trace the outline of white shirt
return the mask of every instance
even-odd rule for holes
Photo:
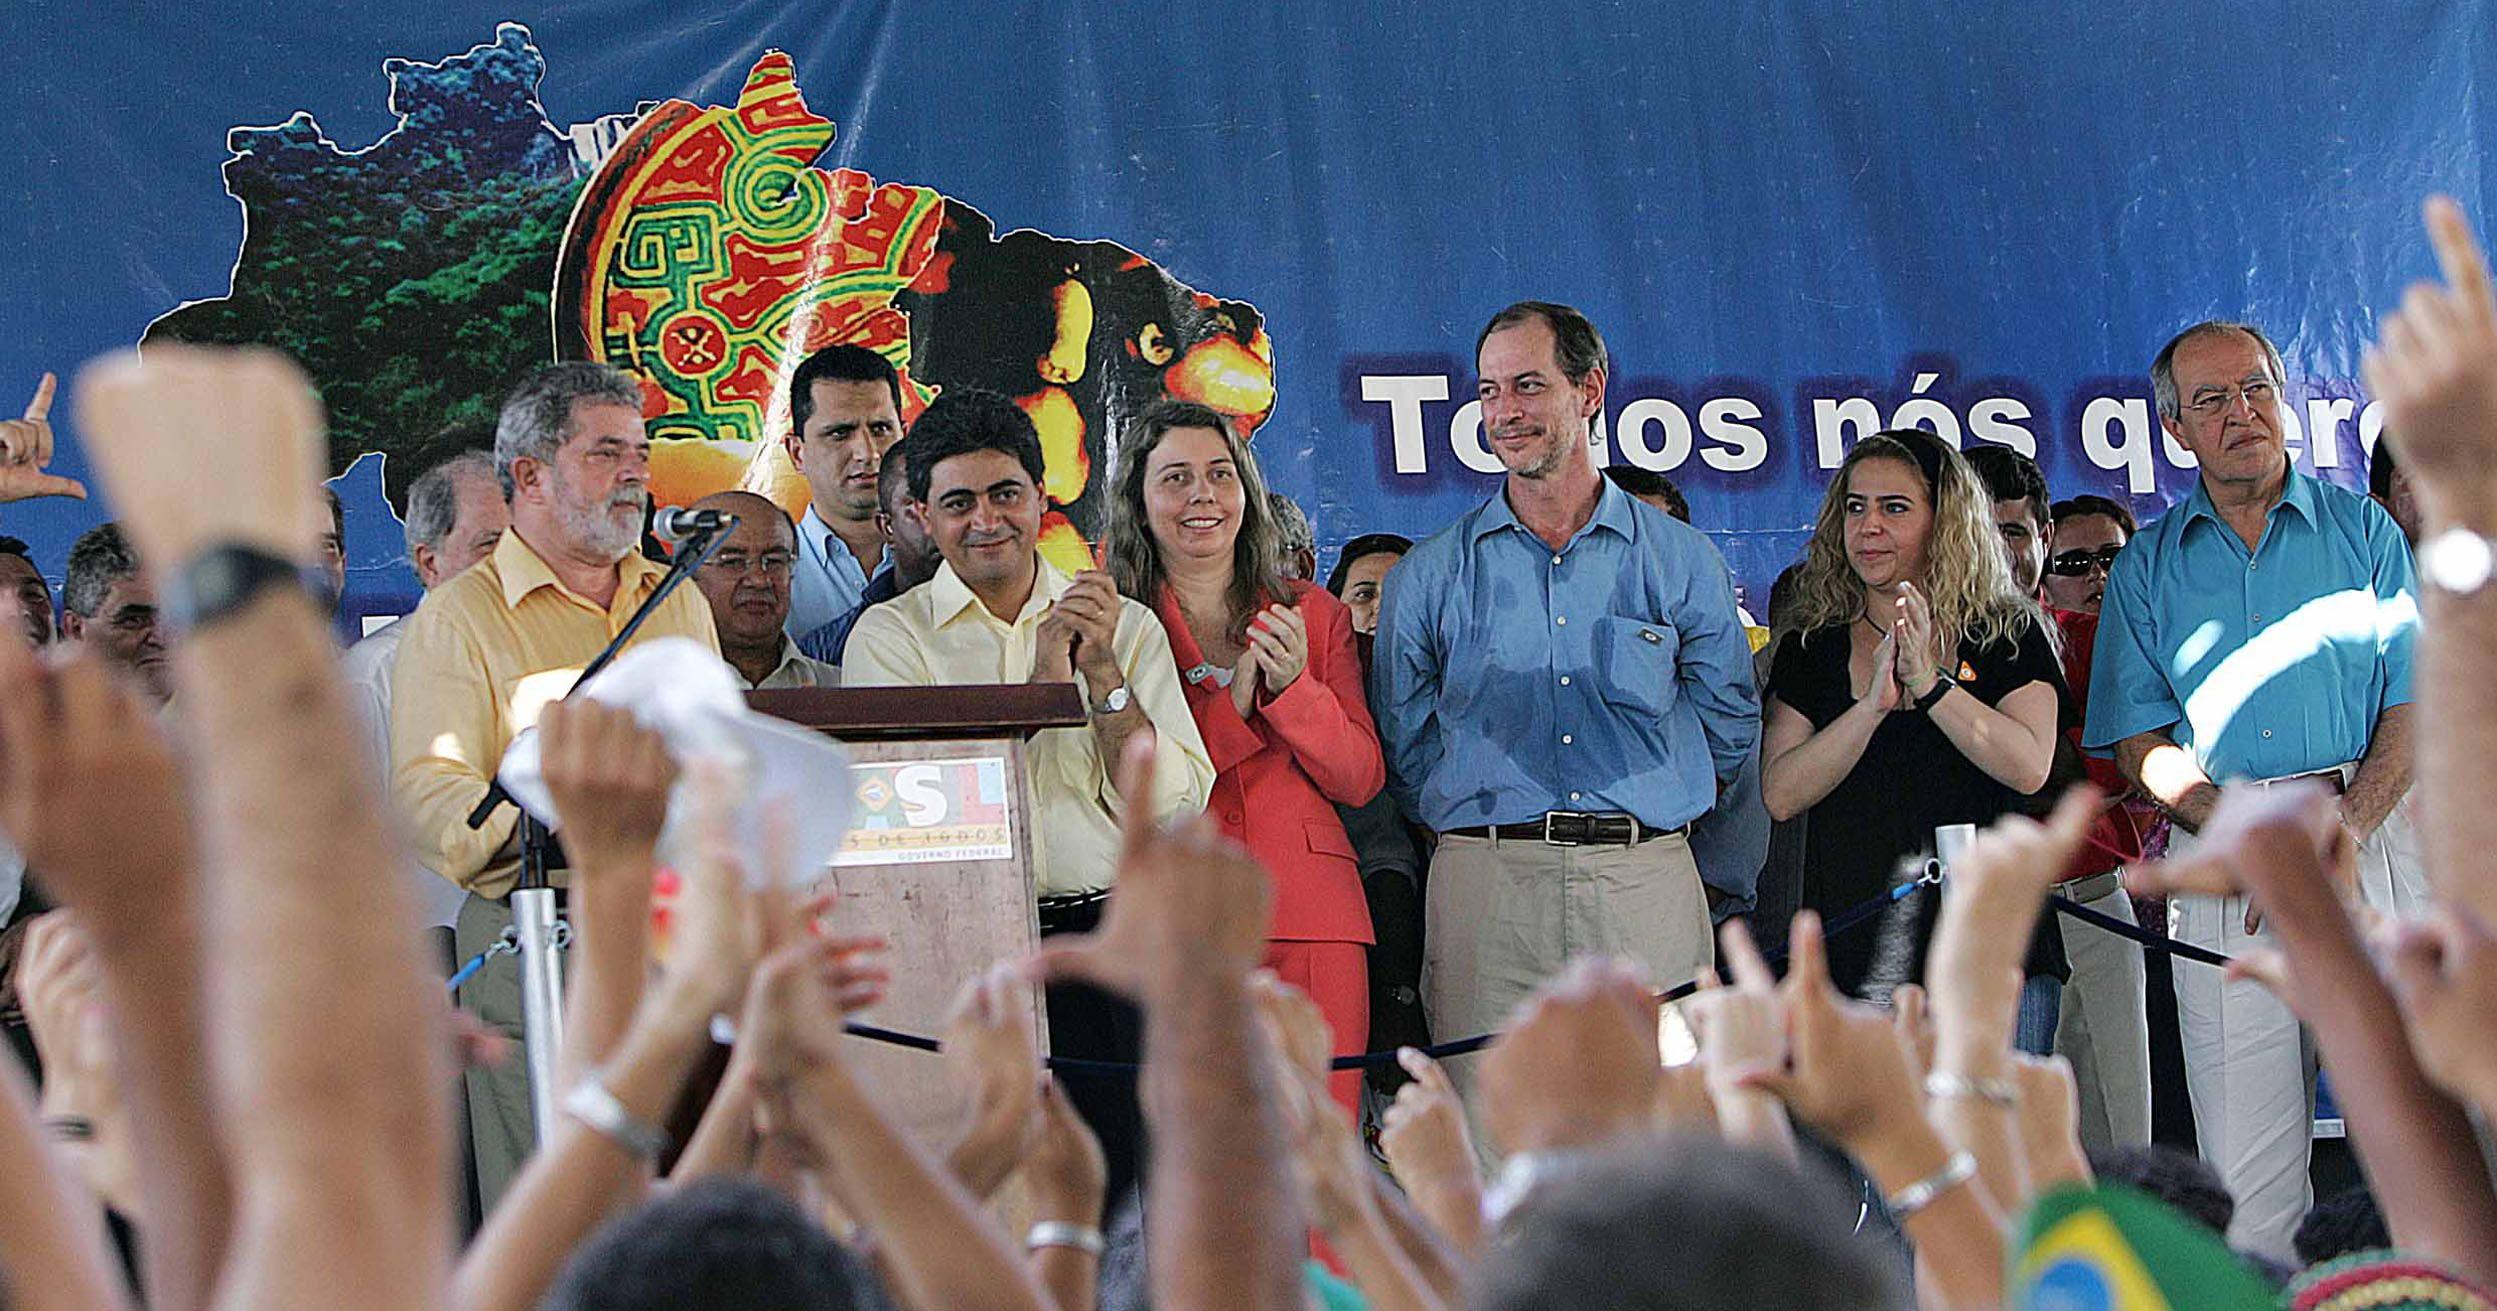
[[[839,685],[840,671],[838,667],[802,654],[795,642],[784,633],[780,660],[772,672],[759,682],[749,684],[749,690],[765,690],[831,688]],[[740,681],[745,681],[741,672]]]
[[[350,647],[342,656],[342,672],[351,689],[356,708],[363,721],[376,778],[387,780],[391,768],[390,715],[393,664],[407,626],[402,620],[370,634]],[[422,925],[429,927],[453,925],[466,894],[462,888],[425,867],[404,845],[399,861],[419,906]]]

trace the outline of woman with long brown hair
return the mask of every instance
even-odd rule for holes
[[[1824,499],[1796,586],[1793,626],[1774,657],[1764,709],[1764,799],[1773,818],[1808,815],[1802,904],[1829,916],[1890,889],[1901,863],[1932,852],[1938,826],[1991,823],[2045,787],[2067,700],[2050,627],[2035,602],[2016,589],[1997,539],[1989,494],[1962,455],[1929,433],[1909,428],[1869,437],[1850,451]],[[1828,957],[1834,981],[1849,992],[1918,979],[1937,906],[1927,892],[1916,894],[1900,959],[1876,964],[1884,932],[1869,927],[1831,940]],[[2050,915],[2031,944],[2019,1033],[2025,1050],[2051,1048],[2064,965],[2059,934]]]
[[[1384,784],[1385,767],[1367,703],[1348,609],[1322,588],[1284,576],[1279,539],[1254,455],[1224,415],[1200,405],[1166,400],[1133,419],[1121,442],[1106,549],[1108,567],[1122,594],[1156,608],[1164,621],[1194,716],[1217,771],[1207,813],[1262,861],[1275,881],[1268,967],[1313,997],[1328,1020],[1338,1054],[1362,1051],[1368,1032],[1367,948],[1373,933],[1353,847],[1333,806],[1367,803]],[[1359,1072],[1338,1071],[1330,1087],[1347,1108],[1358,1108]]]

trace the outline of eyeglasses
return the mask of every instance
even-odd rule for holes
[[[2274,382],[2259,379],[2247,382],[2240,387],[2206,389],[2183,407],[2186,411],[2198,417],[2210,417],[2233,409],[2240,396],[2249,407],[2256,407],[2270,403],[2276,398],[2278,389]]]
[[[757,556],[749,557],[739,553],[722,552],[705,563],[704,568],[725,575],[741,576],[749,572],[759,570],[765,577],[778,577],[790,574],[794,563],[794,554],[778,551],[769,551]]]
[[[2053,576],[2072,577],[2086,576],[2094,569],[2101,572],[2110,571],[2122,548],[2118,546],[2106,546],[2095,551],[2075,550],[2058,553],[2047,562],[2047,572]]]

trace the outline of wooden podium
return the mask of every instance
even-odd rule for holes
[[[833,932],[885,936],[892,979],[884,1002],[860,1018],[879,1027],[935,1037],[962,983],[998,960],[1023,957],[1038,945],[1030,799],[1024,760],[1026,738],[1041,729],[1085,726],[1089,719],[1074,683],[760,691],[747,694],[753,709],[841,740],[853,754],[852,833],[824,875],[839,898],[832,913]],[[853,1038],[848,1056],[883,1110],[919,1141],[941,1148],[951,1142],[967,1111],[967,1090],[955,1086],[936,1054]],[[1020,994],[1039,1052],[1048,1051],[1036,988]]]

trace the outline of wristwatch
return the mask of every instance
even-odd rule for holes
[[[194,631],[241,612],[262,592],[276,586],[295,586],[321,603],[333,601],[325,574],[256,546],[230,543],[210,547],[196,554],[177,571],[163,599],[168,620],[177,630]]]
[[[1121,713],[1128,708],[1132,700],[1130,689],[1123,684],[1108,693],[1101,701],[1092,707],[1095,713],[1106,715]]]
[[[2430,585],[2451,594],[2467,596],[2478,592],[2497,571],[2497,548],[2488,537],[2462,527],[2450,527],[2439,532],[2420,545],[2416,559],[2420,573]]]
[[[1957,683],[1947,675],[1937,672],[1934,684],[1914,699],[1913,706],[1919,712],[1928,712],[1941,701]]]

